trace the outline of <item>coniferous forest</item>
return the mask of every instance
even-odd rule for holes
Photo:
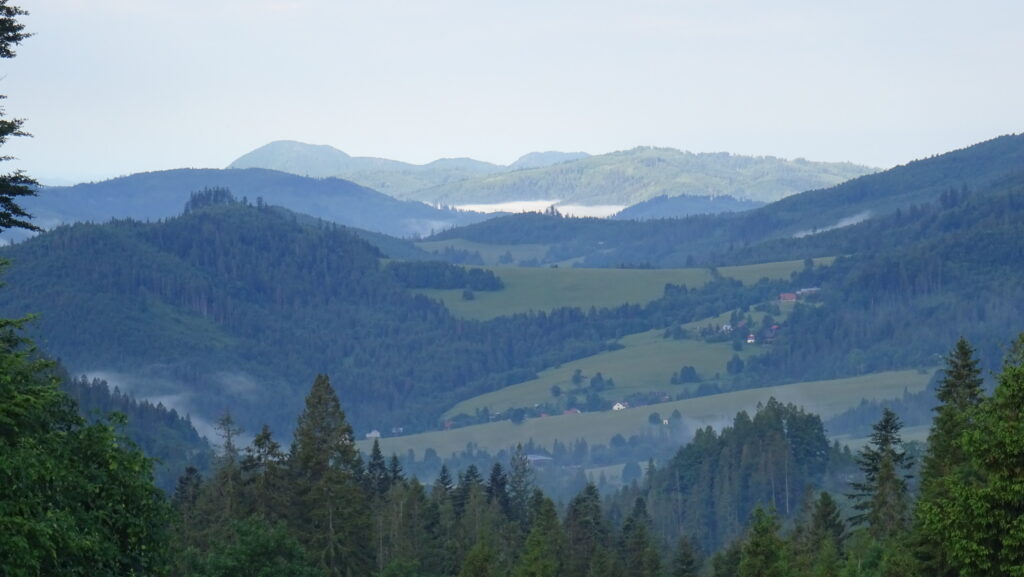
[[[0,288],[6,312],[47,301],[57,313],[41,320],[23,312],[0,315],[0,576],[339,577],[1024,577],[1024,332],[1011,342],[997,336],[1019,332],[1021,177],[1004,175],[973,190],[944,189],[937,201],[806,239],[772,237],[752,216],[689,219],[695,236],[737,221],[751,243],[708,254],[718,264],[762,262],[765,254],[808,261],[788,281],[765,279],[745,284],[712,269],[701,287],[667,284],[651,302],[585,311],[571,307],[470,321],[415,290],[461,290],[465,300],[506,286],[493,270],[420,260],[392,260],[361,234],[212,188],[193,193],[181,216],[152,224],[133,221],[65,226],[4,252],[0,267],[18,283]],[[619,337],[662,330],[666,341],[682,336],[684,325],[732,312],[737,319],[795,285],[814,288],[815,300],[795,305],[778,340],[761,354],[731,358],[728,385],[734,392],[799,378],[822,378],[926,365],[938,342],[947,348],[932,386],[901,400],[930,425],[926,443],[905,442],[897,403],[866,402],[828,422],[853,429],[870,418],[870,438],[857,450],[830,440],[821,416],[771,397],[717,427],[702,425],[684,442],[662,443],[657,459],[623,466],[621,485],[600,487],[583,473],[581,462],[649,439],[616,437],[593,453],[584,440],[554,448],[564,481],[555,492],[540,483],[552,459],[523,446],[482,460],[434,459],[437,471],[418,479],[413,460],[385,454],[378,442],[361,452],[354,427],[382,414],[420,430],[434,427],[446,408],[461,400],[529,380],[547,368],[619,347]],[[212,443],[197,432],[190,417],[159,402],[143,401],[97,377],[73,376],[66,367],[86,360],[114,364],[149,346],[162,358],[145,378],[175,376],[209,392],[205,407],[222,406]],[[498,221],[497,231],[521,240],[540,233],[564,236],[563,252],[598,239],[598,223],[581,219],[563,227],[558,213]],[[41,232],[22,204],[41,190],[29,176],[17,171],[0,175],[0,231]],[[25,38],[24,11],[0,0],[0,58],[10,58]],[[211,374],[224,358],[265,376],[262,390],[236,375]],[[598,392],[616,386],[598,373],[591,377],[586,408],[607,409]],[[24,134],[23,121],[0,112],[0,143]],[[844,196],[870,197],[877,192],[869,178],[839,190]],[[650,256],[641,239],[603,254]],[[681,366],[672,385],[701,381],[693,365]],[[682,417],[653,414],[651,426],[678,426]],[[829,267],[818,267],[810,256],[840,254]],[[628,238],[635,224],[613,223],[610,229]],[[979,338],[957,337],[955,328],[967,323]],[[661,222],[645,230],[657,237],[675,225]],[[50,346],[72,354],[54,360]],[[665,261],[684,257],[669,246]],[[263,419],[257,431],[241,425]]]

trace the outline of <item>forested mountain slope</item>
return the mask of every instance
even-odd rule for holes
[[[454,319],[439,303],[411,293],[410,287],[490,289],[501,287],[490,273],[474,275],[441,263],[382,264],[379,250],[342,229],[327,225],[309,226],[280,211],[223,199],[207,207],[196,203],[184,216],[157,223],[126,221],[66,226],[0,251],[0,257],[12,260],[0,314],[34,312],[40,315],[31,328],[42,348],[61,359],[75,374],[101,372],[118,377],[121,388],[142,397],[172,395],[180,409],[209,422],[228,408],[250,429],[265,421],[275,426],[294,418],[299,403],[295,390],[318,372],[333,373],[359,427],[435,427],[439,415],[458,400],[521,380],[546,367],[603,350],[614,337],[663,324],[664,311],[652,305],[644,316],[629,308],[603,316],[570,310],[518,315],[484,323]],[[725,310],[761,296],[707,291],[709,298],[726,299]],[[694,318],[699,300],[679,300],[667,309]]]
[[[715,265],[734,261],[722,255],[772,239],[806,236],[911,209],[916,205],[940,201],[940,197],[952,189],[956,191],[988,188],[1024,168],[1024,134],[1001,137],[960,150],[913,162],[884,172],[861,177],[832,188],[801,193],[757,209],[735,214],[706,215],[641,223],[604,221],[596,219],[568,219],[547,215],[511,215],[437,234],[433,239],[465,239],[480,243],[503,244],[538,244],[551,246],[546,262],[558,262],[575,257],[585,266],[649,265],[659,267],[679,267],[689,265]],[[787,257],[773,254],[761,256],[767,260],[781,260]]]
[[[871,372],[911,362],[923,363],[943,352],[944,344],[965,336],[975,344],[985,365],[998,366],[1004,352],[1000,347],[1024,326],[1024,188],[1024,174],[1016,175],[981,190],[944,193],[938,202],[818,236],[770,244],[750,249],[762,255],[822,251],[845,255],[828,267],[805,271],[794,284],[821,287],[819,305],[798,307],[788,320],[790,330],[778,340],[762,366],[754,364],[751,368],[764,377],[803,371],[817,376]]]
[[[645,220],[675,218],[704,214],[715,214],[725,212],[740,212],[764,206],[765,202],[738,199],[728,195],[712,196],[672,196],[662,195],[630,206],[610,217],[617,220]]]
[[[138,220],[156,220],[177,215],[193,191],[205,188],[225,187],[254,204],[258,202],[280,206],[348,226],[404,237],[427,234],[454,226],[477,222],[489,217],[483,215],[436,208],[417,202],[401,201],[351,182],[335,178],[316,179],[269,170],[255,168],[243,170],[183,169],[141,173],[101,182],[43,189],[37,197],[25,199],[24,204],[38,226],[49,229],[61,223],[84,222],[104,222],[112,218],[130,218]]]

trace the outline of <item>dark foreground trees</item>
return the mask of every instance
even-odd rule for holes
[[[66,575],[75,576],[138,575],[161,573],[165,561],[167,508],[161,493],[153,486],[150,461],[117,431],[118,420],[89,424],[78,416],[73,402],[57,388],[55,365],[41,358],[31,341],[21,335],[26,320],[0,319],[0,574],[7,576]],[[10,228],[36,229],[17,201],[32,194],[33,181],[20,172],[0,175],[0,232]],[[0,58],[14,57],[13,47],[28,36],[18,18],[26,12],[0,0]],[[0,112],[0,146],[11,136],[24,135],[20,119],[6,119]]]
[[[920,505],[918,515],[921,530],[944,550],[948,570],[963,575],[1024,576],[1024,333],[1013,344],[993,395],[980,401],[965,417],[970,425],[961,428],[952,445],[959,449],[951,462],[949,474],[929,479],[931,490]]]

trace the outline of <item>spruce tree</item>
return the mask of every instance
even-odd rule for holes
[[[688,537],[684,536],[679,539],[673,560],[671,571],[671,577],[697,577],[700,570],[700,565],[698,556],[698,552],[692,541]]]
[[[245,456],[241,459],[242,499],[248,514],[257,516],[269,522],[275,522],[284,518],[287,512],[288,505],[286,501],[287,489],[287,471],[286,457],[279,443],[274,439],[269,426],[264,425],[245,452]]]
[[[919,504],[918,518],[925,532],[937,537],[952,570],[962,575],[1020,576],[1024,567],[1024,334],[1021,334],[1011,348],[992,397],[983,400],[974,413],[972,425],[963,431],[957,440],[968,460],[969,475],[948,475],[942,478],[943,487],[939,498]]]
[[[205,484],[197,506],[201,521],[203,541],[211,542],[227,538],[231,524],[245,516],[242,505],[242,485],[239,448],[236,443],[239,435],[244,431],[235,423],[230,411],[226,411],[214,424],[214,428],[219,438],[219,450],[216,457],[214,470],[210,478]]]
[[[387,465],[384,458],[377,439],[374,439],[369,460],[366,465],[366,489],[377,497],[383,497],[387,492],[390,486],[390,480],[387,469]]]
[[[942,404],[935,408],[936,413],[928,439],[928,451],[923,460],[919,504],[915,512],[917,516],[931,504],[937,504],[949,497],[949,477],[964,478],[971,475],[970,458],[958,441],[972,425],[983,396],[981,372],[973,349],[966,339],[960,338],[952,351],[946,358],[946,366],[936,394]],[[957,574],[948,561],[946,548],[941,544],[945,536],[927,531],[922,520],[918,517],[916,537],[917,553],[929,574],[938,576],[952,577]]]
[[[598,561],[595,556],[598,552],[605,552],[609,544],[609,532],[602,513],[600,496],[595,486],[591,483],[587,483],[582,491],[570,502],[564,523],[567,542],[567,564],[565,574],[571,577],[586,577],[592,561]]]
[[[737,577],[783,577],[785,568],[783,555],[784,543],[778,535],[779,524],[774,512],[768,512],[758,506],[754,511],[747,539],[742,546]]]
[[[566,540],[557,516],[554,503],[537,490],[531,500],[533,504],[531,508],[533,520],[526,542],[524,551],[512,572],[512,577],[557,577],[562,574],[563,561],[565,556]]]
[[[884,540],[899,535],[909,526],[909,497],[907,483],[909,476],[906,472],[912,465],[911,457],[904,451],[900,432],[902,424],[898,416],[886,407],[881,420],[874,425],[871,440],[858,454],[857,462],[864,476],[864,481],[850,483],[854,491],[849,496],[858,502],[853,507],[859,512],[849,519],[855,525],[867,522],[869,532],[877,539]]]
[[[509,497],[507,488],[508,480],[503,468],[500,463],[495,462],[492,467],[491,472],[485,490],[487,502],[496,504],[505,516],[509,517]]]
[[[30,221],[30,216],[19,203],[25,197],[34,196],[37,182],[19,170],[12,173],[0,174],[0,231],[12,228],[18,228],[31,231],[40,229]],[[27,12],[18,7],[8,5],[8,0],[0,0],[0,58],[13,58],[16,54],[13,48],[32,35],[24,31],[24,24],[19,21],[17,17],[27,15]],[[0,145],[4,144],[10,137],[29,136],[22,128],[25,121],[17,118],[4,118],[4,111],[0,107]],[[0,156],[0,161],[12,160],[10,156]],[[0,100],[6,97],[0,94]]]
[[[639,497],[634,501],[634,508],[623,524],[620,546],[620,552],[627,577],[657,577],[660,572],[660,560],[651,538],[650,533],[651,520],[647,510],[645,498]]]
[[[291,524],[298,532],[301,544],[323,573],[330,576],[367,575],[372,569],[373,536],[366,496],[361,487],[362,467],[355,445],[353,433],[327,376],[318,375],[306,400],[305,409],[299,418],[291,449],[290,464],[292,475],[292,505]]]
[[[519,524],[522,531],[527,531],[530,523],[528,511],[533,490],[533,473],[528,460],[521,444],[518,444],[510,458],[508,480],[508,492],[510,517]]]

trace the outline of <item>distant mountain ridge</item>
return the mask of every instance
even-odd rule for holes
[[[483,244],[516,244],[549,245],[548,254],[539,264],[556,263],[572,259],[578,266],[609,267],[640,264],[668,268],[722,263],[725,253],[735,253],[730,258],[739,258],[740,249],[770,240],[814,235],[936,202],[951,190],[986,188],[1011,175],[1024,173],[1024,135],[1008,135],[848,181],[830,188],[808,191],[744,212],[692,216],[678,220],[659,220],[643,223],[621,220],[567,219],[541,214],[511,215],[437,234],[432,240],[460,239]],[[750,256],[741,262],[755,262],[760,259]],[[804,256],[822,256],[835,253],[818,253]]]
[[[873,172],[872,168],[846,163],[830,163],[735,155],[727,153],[691,153],[668,148],[643,147],[593,156],[580,152],[534,152],[525,155],[510,165],[503,166],[467,159],[443,159],[424,165],[414,165],[385,159],[353,157],[329,146],[303,144],[295,141],[276,141],[245,154],[230,164],[229,168],[260,167],[311,176],[335,176],[347,179],[393,196],[436,204],[457,205],[533,200],[557,200],[564,204],[595,205],[631,205],[660,196],[732,196],[742,200],[770,202],[798,192],[826,187]]]
[[[191,193],[209,187],[228,188],[239,197],[247,197],[254,204],[259,199],[266,204],[283,206],[291,210],[347,226],[402,237],[417,236],[483,220],[489,216],[434,207],[418,202],[400,200],[348,181],[335,178],[310,178],[271,170],[254,168],[233,170],[209,169],[180,169],[142,173],[100,182],[79,184],[71,187],[46,187],[35,197],[25,199],[24,206],[35,218],[36,223],[47,229],[66,223],[86,221],[103,222],[112,218],[130,218],[140,220],[156,220],[178,215]]]
[[[315,178],[338,177],[347,179],[398,198],[411,198],[410,192],[506,171],[542,167],[587,157],[586,153],[539,152],[526,154],[508,167],[468,158],[443,158],[421,165],[374,157],[355,157],[328,145],[314,145],[288,140],[270,142],[242,156],[229,164],[228,168],[264,168]]]
[[[714,197],[708,196],[682,196],[672,197],[661,195],[626,208],[611,217],[616,220],[645,220],[675,218],[704,214],[715,214],[725,212],[740,212],[765,206],[763,202],[748,200],[740,200],[728,195]]]

